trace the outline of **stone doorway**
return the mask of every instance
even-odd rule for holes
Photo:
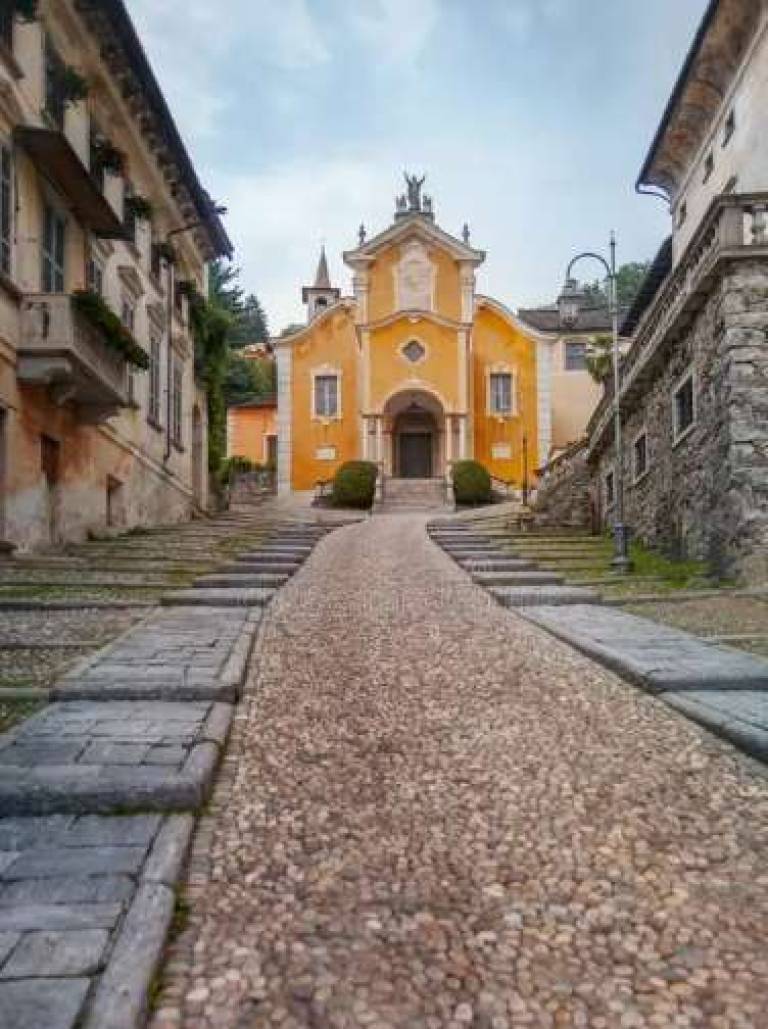
[[[396,478],[411,479],[426,479],[442,476],[444,461],[443,433],[444,417],[442,407],[436,397],[423,391],[414,390],[401,393],[393,396],[385,408],[384,423],[384,459],[386,474]]]

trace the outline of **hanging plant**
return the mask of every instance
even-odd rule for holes
[[[174,264],[176,260],[176,253],[171,243],[167,241],[161,241],[155,244],[155,250],[158,258],[164,261],[168,264]]]
[[[108,172],[114,175],[122,174],[125,162],[123,153],[118,149],[106,138],[100,138],[94,145],[94,163],[97,168]]]
[[[133,335],[99,294],[89,290],[79,290],[72,293],[72,303],[74,310],[87,320],[100,334],[105,344],[122,355],[126,362],[139,369],[148,369],[150,361],[149,354],[138,344]]]
[[[12,7],[14,14],[24,21],[30,22],[36,20],[37,16],[37,0],[12,0]]]
[[[125,198],[125,205],[134,217],[149,220],[151,219],[153,212],[153,205],[148,199],[140,195],[133,194]]]
[[[188,279],[182,279],[177,282],[176,287],[179,294],[188,298],[193,299],[200,295],[197,288],[197,285],[194,280]]]
[[[58,83],[59,91],[64,103],[68,105],[78,103],[84,100],[88,94],[88,82],[73,66],[65,65],[59,70]]]

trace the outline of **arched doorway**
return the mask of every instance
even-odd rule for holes
[[[385,433],[389,440],[387,468],[393,477],[422,479],[440,477],[444,474],[443,432],[445,420],[442,405],[432,394],[415,390],[398,393],[389,400],[385,408]]]

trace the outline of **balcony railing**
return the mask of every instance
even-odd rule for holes
[[[768,259],[768,192],[745,194],[724,194],[715,198],[684,253],[665,281],[639,324],[628,352],[622,360],[621,399],[629,398],[643,388],[664,346],[683,334],[705,302],[725,263],[758,257]],[[611,425],[613,389],[609,389],[603,397],[593,417],[590,429],[590,441],[593,446]]]
[[[25,296],[22,307],[22,340],[19,348],[17,372],[20,381],[26,384],[47,387],[56,404],[76,404],[84,421],[101,421],[129,404],[127,364],[124,356],[109,346],[100,332],[73,308],[70,296],[66,294],[37,294]]]

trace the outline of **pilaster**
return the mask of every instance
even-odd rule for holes
[[[283,344],[276,347],[277,395],[278,404],[277,413],[278,441],[278,494],[290,493],[292,484],[292,351],[290,345]]]

